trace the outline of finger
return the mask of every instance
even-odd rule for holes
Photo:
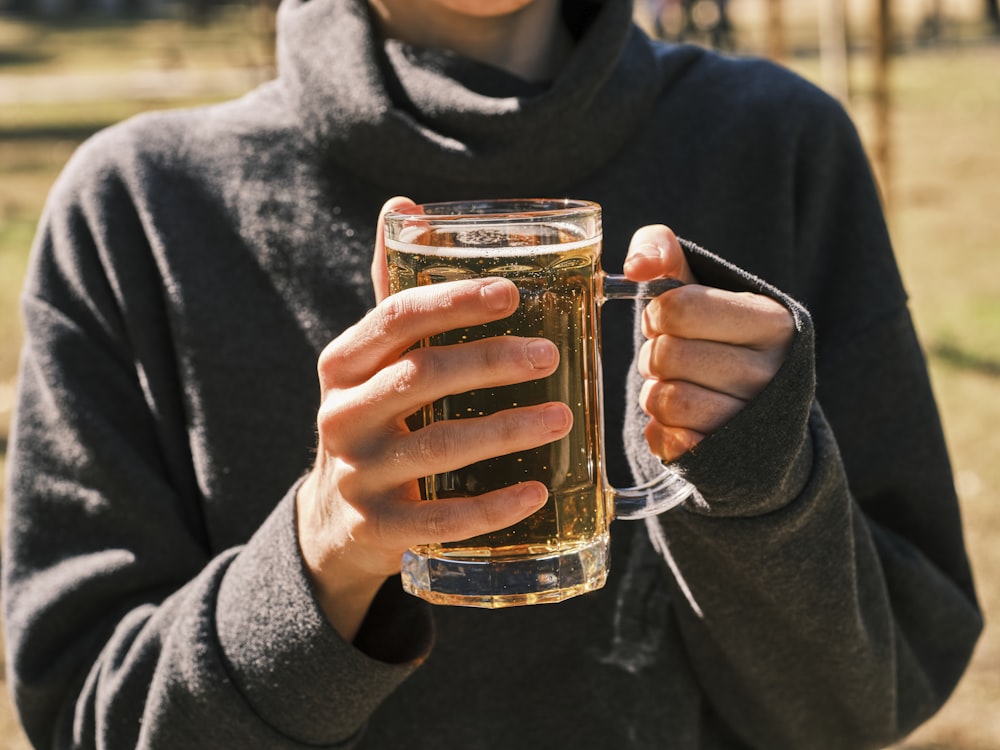
[[[674,232],[664,224],[642,226],[633,234],[623,268],[626,276],[635,281],[643,281],[666,277],[678,279],[686,284],[697,282],[688,264],[682,248]]]
[[[677,337],[721,342],[760,349],[784,348],[789,345],[794,334],[794,322],[790,312],[777,301],[763,295],[746,292],[732,292],[715,288],[693,284],[669,290],[651,301],[643,310],[642,329],[647,338],[660,334],[669,334]]]
[[[517,287],[510,281],[502,279],[472,279],[413,288],[389,296],[357,323],[331,342],[319,357],[320,382],[326,387],[335,384],[343,387],[361,383],[419,341],[449,330],[477,326],[506,317],[515,311],[518,301]]]
[[[379,534],[384,545],[403,549],[418,544],[457,541],[506,528],[531,515],[547,502],[548,493],[544,485],[538,482],[526,482],[475,497],[446,499],[430,501],[402,501],[386,506],[379,519]]]
[[[330,394],[320,409],[319,424],[330,447],[343,443],[346,449],[372,431],[373,424],[387,430],[397,429],[404,418],[424,405],[451,394],[535,380],[552,375],[559,363],[558,347],[546,339],[529,339],[511,336],[494,338],[452,346],[429,347],[411,351],[358,386],[342,389],[328,387]]]
[[[376,480],[381,486],[374,484],[370,487],[376,491],[394,486],[417,477],[457,470],[483,460],[537,448],[565,437],[572,428],[573,416],[568,406],[557,401],[544,404],[508,409],[486,416],[436,422],[414,432],[402,433],[392,444],[391,453]]]
[[[371,274],[376,301],[380,302],[389,294],[388,283],[388,274],[384,240],[385,215],[391,210],[416,205],[411,199],[401,196],[391,198],[382,206],[378,217],[374,251],[371,269]]]
[[[681,427],[704,434],[711,434],[720,428],[745,406],[745,401],[692,383],[677,381],[646,380],[640,390],[639,403],[644,412],[657,422],[665,426]]]
[[[668,462],[675,460],[696,446],[706,436],[698,432],[684,428],[663,425],[651,419],[645,430],[645,437],[651,452],[663,461]]]
[[[662,334],[647,340],[640,349],[638,359],[638,370],[645,378],[667,381],[685,381],[744,400],[749,400],[756,396],[774,376],[780,366],[780,360],[769,352],[734,345],[696,339],[688,339]]]
[[[397,362],[382,370],[371,381],[369,408],[376,414],[380,403],[396,402],[390,407],[382,410],[395,409],[395,416],[405,416],[422,406],[451,394],[515,384],[546,377],[555,372],[559,362],[559,350],[548,339],[530,339],[511,336],[493,338],[459,345],[421,348],[410,352]]]

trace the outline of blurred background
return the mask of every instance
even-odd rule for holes
[[[909,750],[998,750],[1000,743],[1000,643],[992,627],[993,615],[1000,616],[1000,544],[989,541],[1000,528],[1000,21],[996,0],[636,0],[636,20],[655,36],[721,49],[725,54],[767,56],[799,72],[841,100],[857,122],[877,174],[916,321],[926,349],[952,455],[973,564],[987,618],[987,629],[964,680],[942,711],[897,748]],[[199,0],[0,0],[0,470],[4,461],[20,338],[17,298],[33,233],[50,185],[75,147],[95,130],[144,110],[199,104],[236,96],[272,76],[274,0],[234,2]],[[4,683],[0,681],[0,749],[26,750]]]

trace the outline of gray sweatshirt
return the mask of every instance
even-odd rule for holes
[[[937,710],[960,678],[981,627],[944,440],[865,155],[845,113],[819,90],[766,61],[727,59],[697,48],[654,44],[631,24],[629,2],[569,3],[578,44],[563,72],[547,85],[532,85],[454,55],[375,39],[362,0],[285,0],[279,14],[279,77],[237,101],[200,109],[144,115],[98,134],[77,152],[54,188],[35,243],[23,298],[26,338],[9,460],[3,590],[9,680],[25,728],[37,747],[126,748],[678,748],[868,748],[898,739]],[[596,200],[605,208],[605,268],[619,270],[630,234],[642,224],[665,222],[686,238],[692,270],[705,284],[772,295],[794,311],[798,330],[790,355],[773,382],[735,418],[675,464],[699,489],[699,498],[648,522],[612,524],[612,573],[605,589],[559,604],[494,611],[428,606],[387,582],[353,644],[344,642],[324,620],[305,577],[295,537],[294,490],[315,451],[317,353],[374,304],[368,272],[378,207],[395,193],[423,201],[451,198],[566,196]],[[618,483],[647,478],[661,469],[644,444],[633,369],[633,310],[607,305],[605,346],[610,475]]]

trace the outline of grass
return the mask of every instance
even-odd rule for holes
[[[912,297],[915,318],[930,355],[931,370],[951,451],[966,525],[968,544],[987,620],[987,630],[964,682],[940,714],[916,733],[907,747],[987,750],[1000,746],[1000,643],[991,622],[1000,616],[1000,550],[995,541],[1000,533],[1000,432],[1000,220],[1000,149],[995,135],[1000,132],[1000,44],[981,48],[958,47],[945,52],[921,52],[899,63],[896,78],[900,108],[895,120],[892,227],[904,275]]]
[[[6,74],[26,73],[37,75],[71,72],[78,73],[140,69],[168,69],[187,68],[201,70],[231,67],[248,68],[270,64],[272,47],[268,42],[269,19],[264,15],[239,4],[224,7],[206,24],[193,24],[176,14],[153,18],[114,19],[102,16],[78,18],[63,22],[36,22],[0,17],[0,65]]]
[[[1000,431],[1000,171],[1000,45],[977,41],[967,22],[946,46],[915,48],[895,58],[892,157],[890,173],[883,175],[892,231],[917,324],[925,343],[954,464],[972,561],[988,623],[1000,616],[1000,544]],[[49,185],[81,139],[98,128],[145,109],[201,102],[204,98],[108,96],[0,106],[0,450],[5,445],[20,332],[16,301],[30,241]],[[218,22],[193,29],[175,18],[51,27],[0,19],[0,75],[47,76],[68,71],[78,74],[123,70],[213,70],[269,64],[258,21],[232,11]],[[1000,746],[1000,641],[990,624],[964,680],[943,710],[902,745],[899,750],[989,750]],[[852,64],[853,97],[850,106],[865,138],[872,138],[869,100],[870,64],[861,53]],[[27,748],[0,687],[0,746],[15,750]],[[809,78],[817,78],[816,59],[807,55],[788,62]],[[796,25],[796,48],[813,27],[809,21]]]

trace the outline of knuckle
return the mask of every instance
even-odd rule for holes
[[[665,416],[677,411],[679,406],[683,403],[683,389],[681,384],[670,381],[652,381],[648,397],[651,403],[655,405],[657,412]]]
[[[645,437],[651,452],[658,457],[665,461],[671,461],[678,458],[696,446],[700,441],[701,435],[695,431],[683,428],[673,428],[650,422],[645,429]]]
[[[676,411],[680,414],[690,415],[701,403],[701,397],[705,392],[703,389],[685,382],[672,383],[672,389],[670,395],[670,400]]]
[[[658,381],[653,385],[650,398],[654,405],[653,410],[659,420],[665,424],[677,425],[686,424],[692,421],[698,413],[699,407],[698,393],[699,389],[683,381]]]
[[[341,364],[344,360],[346,346],[345,342],[357,329],[357,323],[325,346],[317,359],[317,375],[321,388],[329,388],[338,382],[337,377]]]
[[[494,371],[506,369],[509,365],[511,358],[510,346],[512,343],[505,338],[484,340],[475,350],[480,364],[485,370]],[[524,352],[523,344],[519,351]]]
[[[348,411],[341,400],[328,395],[321,404],[317,412],[317,427],[321,436],[325,442],[328,436],[337,434],[339,425],[342,424]]]
[[[508,525],[509,521],[504,515],[496,503],[481,501],[479,502],[473,501],[465,504],[472,516],[472,520],[475,525],[475,533],[484,533],[498,529]]]
[[[445,541],[450,527],[451,514],[449,504],[436,501],[422,503],[419,521],[419,534],[428,541]]]
[[[650,378],[652,374],[650,367],[650,362],[653,355],[654,339],[646,339],[638,350],[637,367],[638,371],[643,378]]]
[[[317,373],[321,388],[326,389],[338,386],[356,385],[361,377],[357,368],[352,366],[359,355],[375,341],[383,337],[386,332],[384,322],[377,310],[371,310],[361,320],[347,328],[325,346],[317,358]]]
[[[336,476],[336,485],[340,495],[352,502],[352,508],[361,505],[357,500],[364,496],[366,484],[364,480],[364,473],[351,463],[339,460],[337,467]]]
[[[693,305],[700,295],[701,288],[694,285],[688,284],[668,291],[658,297],[650,303],[652,322],[655,329],[660,333],[681,331],[688,327]]]
[[[370,312],[368,316],[374,327],[384,332],[389,331],[398,326],[400,321],[412,314],[414,310],[414,306],[410,296],[403,293],[388,296],[376,309]]]
[[[659,377],[664,378],[677,371],[685,359],[682,340],[665,334],[661,334],[650,340],[649,360],[647,366],[649,374]]]
[[[389,545],[402,534],[398,517],[394,514],[384,510],[369,513],[365,515],[365,534],[374,543],[382,545]]]
[[[775,324],[776,335],[779,342],[789,344],[795,333],[796,329],[795,321],[791,312],[784,307],[779,305],[775,313],[777,320]]]
[[[368,541],[378,546],[386,548],[407,547],[413,542],[415,528],[419,528],[420,516],[412,514],[409,501],[402,501],[394,495],[380,495],[358,512],[364,525],[358,525]]]
[[[691,314],[696,306],[704,299],[709,288],[694,284],[688,284],[676,288],[666,293],[661,297],[666,303],[668,312],[674,317],[683,317]]]
[[[650,416],[655,407],[653,391],[657,381],[649,379],[645,379],[640,387],[639,396],[639,404],[644,413]]]
[[[762,344],[764,346],[782,346],[789,343],[795,332],[795,321],[791,311],[780,302],[764,295],[751,295],[747,293],[751,297],[747,307],[754,310],[759,315]]]
[[[396,361],[387,371],[387,389],[393,393],[401,395],[408,393],[416,389],[420,380],[429,368],[426,357],[420,357],[423,361],[419,363],[416,361],[417,357],[412,354],[408,354]]]
[[[337,356],[338,344],[337,338],[327,344],[320,353],[317,362],[317,373],[322,383],[325,376],[330,369]]]
[[[508,410],[495,415],[495,426],[496,434],[505,445],[508,445],[524,438],[527,432],[525,422],[520,412],[513,410]],[[543,430],[544,426],[540,413],[535,420]]]
[[[748,367],[749,371],[748,386],[750,390],[750,395],[755,395],[775,377],[784,358],[777,352],[772,353],[760,353],[751,359]]]
[[[448,458],[452,454],[453,442],[450,437],[450,431],[429,426],[411,433],[399,457],[404,463],[415,466],[435,465]]]
[[[651,452],[658,457],[665,460],[669,460],[677,456],[668,450],[666,434],[664,427],[656,422],[651,420],[647,425],[644,431],[644,437]]]
[[[367,332],[370,338],[387,339],[394,341],[403,341],[407,337],[409,329],[414,318],[422,313],[423,308],[417,293],[423,293],[423,289],[411,289],[389,296],[373,310],[369,312],[365,319]]]

